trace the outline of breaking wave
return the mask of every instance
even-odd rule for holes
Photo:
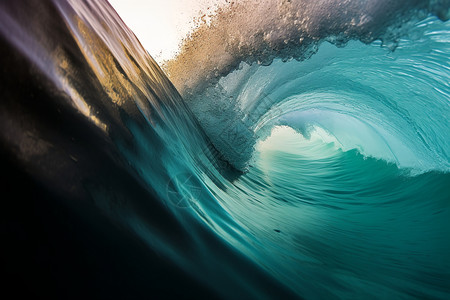
[[[4,201],[4,270],[9,276],[5,289],[27,296],[50,296],[73,299],[93,295],[103,298],[139,298],[154,297],[277,299],[446,299],[450,297],[450,203],[450,123],[450,46],[449,1],[245,1],[228,3],[187,38],[178,56],[164,65],[168,78],[106,1],[70,1],[8,1],[0,4],[1,77],[0,146],[4,178],[1,186],[8,199]]]

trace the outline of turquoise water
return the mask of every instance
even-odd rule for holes
[[[326,1],[263,1],[255,7],[250,0],[219,10],[209,25],[204,23],[186,42],[178,57],[165,65],[166,75],[106,1],[54,1],[0,4],[0,36],[4,53],[1,150],[7,154],[7,167],[29,180],[28,187],[46,191],[29,197],[39,222],[28,221],[49,237],[50,251],[43,261],[54,262],[41,268],[41,238],[32,239],[38,258],[36,275],[44,272],[49,265],[62,267],[48,281],[83,291],[93,290],[116,299],[128,294],[136,276],[142,289],[133,293],[141,296],[189,293],[190,298],[207,291],[219,299],[450,299],[450,26],[448,1],[346,1],[335,5]],[[109,268],[108,254],[126,265],[136,263],[139,273]],[[110,239],[119,245],[133,245],[142,250],[124,248],[119,256],[101,242]],[[65,257],[63,250],[71,249],[75,259]],[[122,291],[118,277],[129,280]],[[62,236],[69,246],[58,248]],[[74,269],[82,274],[82,280],[71,274]],[[12,217],[11,228],[21,225]],[[78,264],[94,272],[79,271]],[[192,291],[190,281],[199,284]],[[97,260],[106,262],[96,269]]]
[[[408,37],[400,40],[394,52],[375,41],[368,45],[353,40],[341,49],[325,41],[310,59],[303,61],[275,59],[269,66],[241,63],[239,68],[222,77],[199,95],[189,95],[188,103],[214,143],[235,166],[246,172],[231,182],[220,177],[218,186],[205,175],[200,173],[209,195],[195,200],[192,209],[220,236],[298,294],[307,299],[356,298],[366,299],[447,298],[449,294],[450,209],[449,138],[450,25],[432,17],[414,25]],[[210,209],[211,202],[217,204],[224,212]]]
[[[224,207],[240,225],[251,246],[237,247],[305,298],[343,298],[352,297],[373,298],[403,298],[406,293],[414,297],[426,297],[446,298],[448,285],[448,249],[450,243],[441,233],[449,228],[448,190],[450,175],[433,172],[411,177],[392,163],[362,156],[357,150],[343,151],[333,143],[327,143],[315,135],[306,141],[301,135],[286,127],[276,128],[272,136],[258,146],[254,164],[244,176],[228,186],[227,195],[222,197]],[[430,257],[439,261],[439,265],[430,265]]]

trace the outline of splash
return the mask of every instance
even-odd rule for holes
[[[185,96],[201,91],[210,80],[217,79],[238,68],[242,62],[269,65],[275,57],[286,61],[292,59],[303,60],[308,58],[316,52],[320,43],[326,40],[342,48],[349,40],[359,40],[365,43],[370,43],[379,39],[392,50],[396,48],[399,39],[404,36],[415,22],[424,18],[430,13],[437,15],[442,20],[447,20],[450,15],[447,1],[346,1],[342,1],[337,4],[333,1],[255,1],[247,0],[237,2],[231,1],[229,5],[218,7],[215,16],[211,15],[212,20],[204,23],[184,41],[180,54],[166,65],[166,70],[178,90]]]

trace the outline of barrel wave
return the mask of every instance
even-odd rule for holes
[[[1,142],[4,202],[2,226],[4,272],[9,276],[3,288],[25,296],[78,299],[87,295],[98,298],[287,299],[448,299],[450,295],[450,34],[449,1],[245,1],[228,3],[187,38],[178,56],[160,68],[106,1],[61,1],[7,1],[0,4],[1,74]]]

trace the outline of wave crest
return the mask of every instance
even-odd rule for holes
[[[178,57],[165,63],[165,70],[180,93],[189,100],[219,78],[238,68],[241,62],[269,65],[275,57],[286,61],[291,59],[302,60],[307,59],[317,52],[320,42],[328,41],[338,46],[343,46],[350,40],[359,40],[365,43],[370,43],[379,39],[392,50],[396,48],[399,38],[405,35],[414,24],[431,13],[446,21],[450,16],[450,0],[412,1],[407,0],[393,1],[386,0],[372,1],[347,0],[338,3],[328,0],[294,0],[266,1],[247,0],[240,2],[232,2],[228,5],[219,8],[210,22],[204,22],[185,40]]]
[[[447,49],[447,26],[435,17],[424,19],[432,13],[447,20],[449,8],[448,1],[369,1],[347,1],[337,4],[331,1],[265,1],[257,5],[251,0],[221,8],[209,24],[204,24],[186,40],[180,55],[166,64],[166,70],[216,147],[235,168],[245,170],[253,154],[256,141],[266,136],[272,126],[279,124],[282,115],[298,110],[317,110],[352,116],[358,122],[367,123],[372,128],[380,128],[375,131],[387,150],[382,153],[377,150],[380,146],[365,141],[374,139],[352,140],[348,145],[358,145],[364,154],[395,162],[402,167],[415,168],[424,171],[432,169],[448,170],[448,143],[441,133],[446,131],[444,119],[434,116],[433,126],[428,125],[426,114],[447,110],[445,103],[448,87],[448,56],[434,49]],[[314,56],[323,40],[339,47],[325,47],[320,58]],[[420,113],[420,106],[427,106],[433,111]],[[341,50],[351,40],[359,40]],[[333,135],[335,127],[325,128]],[[294,104],[279,106],[293,99]],[[402,84],[393,85],[393,77]],[[405,157],[404,153],[417,153]],[[404,103],[407,98],[411,105]],[[356,132],[354,136],[364,136]]]

